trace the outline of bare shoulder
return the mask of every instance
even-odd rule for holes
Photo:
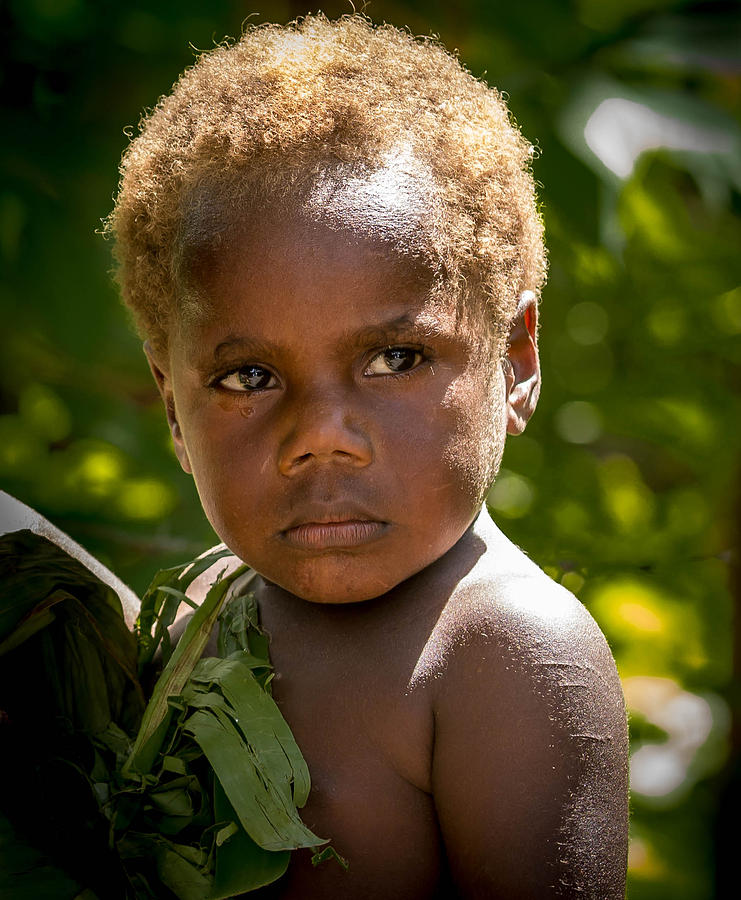
[[[433,766],[433,790],[451,867],[464,896],[565,897],[623,898],[627,844],[627,733],[622,691],[610,650],[597,624],[576,597],[549,579],[485,518],[476,524],[487,548],[471,571],[459,582],[438,621],[428,659],[420,661],[418,677],[431,680],[436,726]]]
[[[600,700],[616,702],[620,723],[624,722],[622,693],[612,655],[600,628],[585,607],[574,595],[551,579],[518,548],[504,536],[484,513],[476,524],[476,530],[486,549],[453,590],[436,624],[433,640],[428,643],[428,655],[419,662],[418,677],[434,679],[438,701],[454,688],[454,678],[486,671],[490,675],[497,674],[497,694],[501,697],[503,688],[523,688],[537,693],[548,692],[562,684],[572,684],[577,677],[601,686]],[[482,681],[482,689],[492,682]]]
[[[446,670],[453,664],[458,667],[479,666],[484,657],[511,674],[507,680],[518,678],[530,689],[546,690],[574,677],[575,671],[603,683],[606,689],[617,689],[616,699],[622,704],[622,695],[612,654],[598,625],[582,603],[572,594],[547,576],[515,548],[522,557],[521,566],[501,568],[497,559],[494,565],[484,558],[454,591],[438,624],[439,646],[447,648],[443,663]]]

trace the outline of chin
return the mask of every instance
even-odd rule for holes
[[[277,580],[276,583],[292,594],[309,603],[320,605],[345,605],[361,603],[385,593],[391,588],[373,589],[365,585],[348,585],[339,589],[336,580],[330,583],[318,582],[293,582]]]
[[[374,580],[372,584],[368,582],[368,572],[373,571],[373,563],[359,561],[361,572],[357,573],[347,570],[348,566],[339,561],[324,559],[313,560],[307,565],[290,573],[280,573],[269,579],[288,592],[310,603],[328,605],[336,605],[360,603],[382,595],[395,586],[398,581],[383,579]]]

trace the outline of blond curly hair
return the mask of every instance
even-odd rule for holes
[[[115,241],[116,276],[139,331],[157,347],[166,348],[171,319],[182,301],[179,273],[185,221],[195,200],[203,207],[204,188],[215,207],[233,205],[234,191],[248,183],[258,192],[282,186],[287,193],[303,178],[305,183],[329,160],[371,171],[400,148],[433,177],[440,213],[428,217],[429,246],[435,248],[446,291],[460,303],[478,303],[486,311],[494,333],[505,337],[522,290],[540,291],[546,271],[542,229],[531,171],[532,150],[513,122],[501,94],[473,76],[433,38],[417,38],[388,24],[377,26],[357,13],[331,22],[319,13],[288,24],[250,27],[239,40],[202,54],[141,122],[139,132],[123,154],[118,195],[106,228]]]

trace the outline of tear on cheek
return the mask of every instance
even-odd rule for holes
[[[255,408],[248,394],[235,391],[231,392],[222,391],[217,394],[217,402],[220,408],[225,412],[238,412],[242,417],[247,418],[252,416]]]

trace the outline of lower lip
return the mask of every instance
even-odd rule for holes
[[[282,533],[284,537],[290,544],[299,548],[317,550],[346,548],[353,547],[368,543],[380,537],[387,528],[387,524],[383,522],[359,520],[323,523],[306,523],[289,529]]]

